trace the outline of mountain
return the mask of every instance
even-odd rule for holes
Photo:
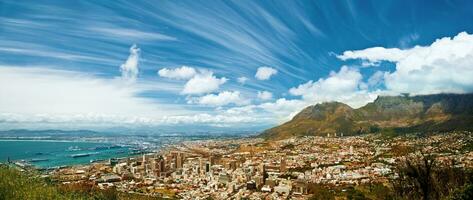
[[[375,101],[355,110],[346,104],[335,102],[330,102],[318,104],[307,107],[300,112],[289,121],[283,124],[265,131],[260,135],[264,138],[274,140],[283,139],[295,136],[314,135],[319,136],[332,135],[336,134],[355,135],[366,133],[384,132],[386,131],[402,133],[417,132],[435,132],[459,130],[473,131],[473,94],[437,94],[433,95],[409,96],[408,95],[396,96],[379,96]]]

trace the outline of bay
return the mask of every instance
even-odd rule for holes
[[[0,162],[5,162],[9,159],[13,161],[20,160],[25,160],[32,164],[38,168],[45,168],[62,166],[67,165],[85,164],[90,163],[91,160],[106,160],[111,158],[124,157],[129,156],[133,149],[131,146],[119,146],[107,143],[92,142],[72,141],[37,140],[0,140]]]

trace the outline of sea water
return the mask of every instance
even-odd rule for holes
[[[106,143],[92,142],[64,141],[44,140],[0,140],[0,162],[5,163],[9,158],[11,161],[20,160],[25,160],[39,168],[45,168],[79,164],[85,164],[95,160],[105,160],[111,158],[125,157],[130,155],[133,148],[128,146],[119,146]],[[87,155],[81,157],[76,155]]]

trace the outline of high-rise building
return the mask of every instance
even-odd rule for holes
[[[158,176],[162,176],[165,172],[166,171],[165,166],[165,161],[163,157],[161,156],[158,157],[153,159],[155,160],[152,161],[151,168],[152,170],[154,175],[160,177]]]
[[[210,163],[212,166],[216,164],[216,157],[212,155],[212,156],[209,157]]]
[[[206,162],[205,165],[205,173],[211,172],[210,171],[211,163],[210,162]]]
[[[211,165],[208,159],[204,158],[200,158],[199,161],[199,170],[201,174],[202,174],[206,173],[210,171],[210,167]]]
[[[281,173],[286,172],[286,161],[283,157],[280,161],[280,171]]]
[[[180,169],[181,168],[183,167],[184,159],[184,155],[182,153],[178,153],[176,157],[176,168]]]

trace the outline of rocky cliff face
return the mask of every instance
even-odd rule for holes
[[[380,132],[388,130],[398,132],[427,132],[461,130],[473,130],[473,94],[438,94],[434,95],[411,96],[380,96],[375,101],[355,110],[346,104],[335,102],[331,102],[319,104],[307,107],[295,116],[292,120],[281,125],[264,131],[261,136],[268,139],[285,139],[293,136],[338,134],[351,135]]]

